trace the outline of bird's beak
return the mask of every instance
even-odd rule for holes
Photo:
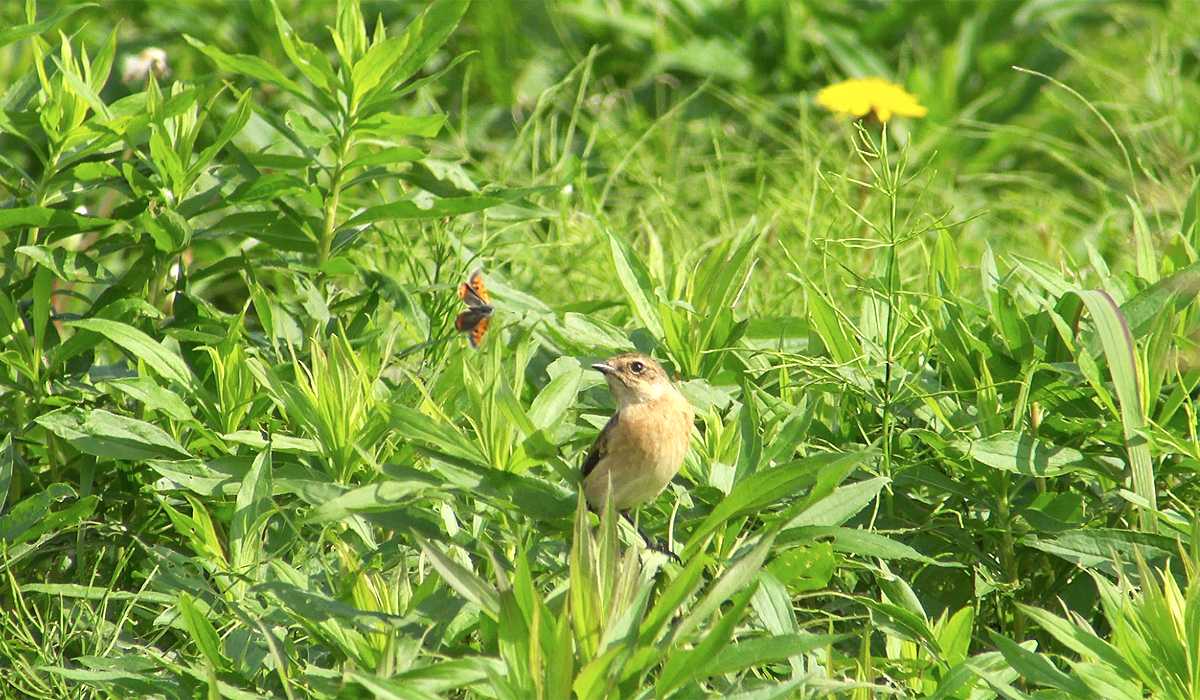
[[[592,368],[600,372],[605,375],[608,375],[615,372],[615,368],[608,364],[603,362],[591,365]]]

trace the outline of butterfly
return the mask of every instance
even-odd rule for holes
[[[494,309],[490,304],[490,298],[483,281],[482,269],[477,269],[470,276],[466,282],[460,284],[458,288],[458,295],[468,308],[459,314],[455,320],[455,329],[467,334],[472,348],[479,347],[488,328]]]

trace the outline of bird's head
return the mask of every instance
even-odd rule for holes
[[[632,404],[654,401],[674,389],[666,372],[658,362],[651,357],[638,353],[626,353],[611,358],[601,363],[593,364],[592,368],[603,374],[618,405],[622,407]]]

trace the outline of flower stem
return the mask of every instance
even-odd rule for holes
[[[329,195],[326,201],[323,230],[319,240],[318,257],[318,267],[323,266],[329,259],[331,252],[333,240],[337,226],[337,212],[340,202],[342,182],[345,172],[345,158],[349,148],[349,135],[344,135],[339,139],[340,143],[337,157],[331,177]]]

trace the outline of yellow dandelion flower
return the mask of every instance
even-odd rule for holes
[[[848,79],[824,88],[816,94],[816,103],[833,112],[861,118],[872,112],[880,122],[886,122],[894,116],[921,117],[927,115],[927,109],[919,103],[916,97],[900,86],[880,78]]]

